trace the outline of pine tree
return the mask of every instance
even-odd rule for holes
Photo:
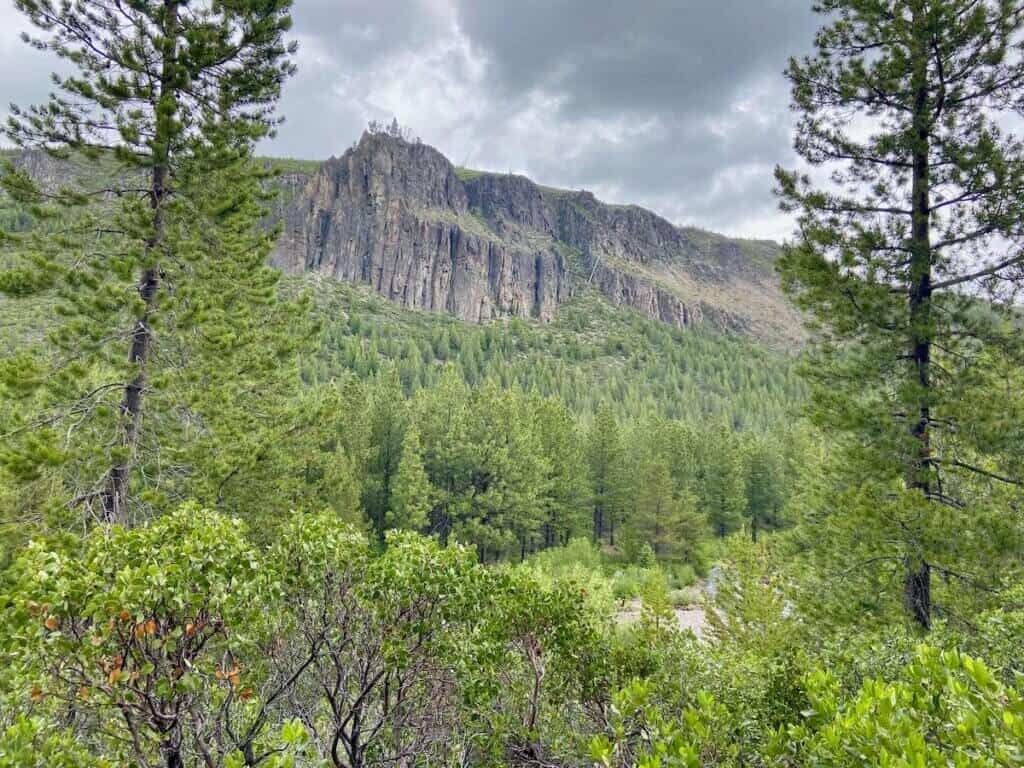
[[[782,522],[780,516],[784,501],[783,484],[787,478],[783,477],[781,446],[773,443],[762,437],[753,437],[747,441],[743,454],[746,473],[746,502],[745,515],[749,521],[752,541],[757,542],[759,530],[772,530],[780,526]]]
[[[817,357],[807,371],[814,386],[814,419],[842,450],[843,481],[862,486],[864,524],[850,521],[861,562],[846,566],[848,572],[889,563],[902,573],[903,601],[909,615],[925,630],[933,622],[932,573],[936,570],[961,584],[990,583],[993,576],[967,542],[993,540],[1003,522],[982,499],[992,485],[1019,489],[1021,479],[1006,462],[1005,445],[1021,437],[1021,425],[1006,417],[1012,407],[999,399],[1009,374],[1024,358],[1013,299],[1024,278],[1024,145],[1001,127],[1003,117],[1024,111],[1024,61],[1020,50],[1024,5],[1008,0],[821,0],[815,7],[828,18],[816,39],[815,55],[789,64],[794,107],[800,114],[795,147],[807,162],[831,174],[832,185],[819,190],[808,175],[776,171],[783,207],[799,216],[799,234],[779,262],[785,283],[822,330]]]
[[[691,493],[684,491],[678,496],[669,524],[670,535],[669,555],[700,569],[704,566],[704,557],[702,551],[702,546],[710,534],[710,528],[707,518],[698,510],[696,497]]]
[[[602,402],[597,411],[587,440],[587,457],[591,488],[592,534],[595,542],[599,543],[607,536],[610,543],[615,544],[615,530],[623,515],[627,496],[626,456],[618,424],[610,405]]]
[[[700,510],[707,518],[717,536],[724,537],[741,526],[743,512],[746,507],[744,472],[734,436],[723,427],[704,434],[699,458],[698,483],[698,497]]]
[[[706,518],[698,511],[695,497],[687,490],[678,491],[665,461],[656,457],[644,468],[637,495],[635,509],[625,522],[623,535],[631,544],[630,548],[637,552],[646,543],[658,558],[679,560],[696,565],[700,564],[700,548],[709,533]]]
[[[401,454],[390,500],[391,506],[386,521],[388,529],[422,530],[426,527],[429,514],[433,507],[435,493],[424,468],[421,443],[418,431],[415,426],[411,426],[406,431],[401,448]]]
[[[196,349],[196,338],[230,347],[239,335],[253,340],[259,336],[251,322],[251,294],[267,298],[274,285],[262,266],[273,233],[258,232],[261,171],[250,159],[254,143],[274,130],[273,108],[283,81],[293,70],[284,36],[290,26],[289,0],[250,0],[192,8],[182,0],[70,3],[51,0],[16,0],[15,5],[41,33],[32,44],[52,51],[72,65],[73,74],[53,76],[59,92],[45,106],[13,110],[6,134],[20,146],[41,148],[63,158],[73,154],[100,168],[116,168],[111,187],[86,191],[37,190],[24,173],[5,173],[5,188],[14,199],[61,223],[49,233],[3,239],[14,255],[15,267],[4,273],[0,289],[13,297],[55,289],[62,321],[37,353],[23,352],[3,364],[5,382],[28,375],[36,391],[22,400],[31,408],[11,425],[2,459],[7,471],[32,482],[60,467],[74,506],[82,506],[103,520],[127,522],[140,507],[141,475],[149,482],[162,467],[166,442],[156,436],[166,416],[191,406],[189,394],[172,390],[183,366],[181,352]],[[216,295],[224,282],[201,283],[212,274],[210,259],[249,253],[229,295]],[[191,416],[168,427],[178,431],[191,427]]]
[[[542,523],[542,499],[547,471],[536,434],[532,430],[525,398],[513,391],[502,391],[492,384],[472,393],[468,437],[462,464],[469,469],[468,485],[463,489],[463,513],[459,524],[464,540],[476,543],[481,560],[496,559],[516,545],[521,558],[536,546]]]
[[[437,536],[443,545],[447,544],[456,522],[463,514],[464,498],[472,480],[472,458],[468,449],[470,424],[469,391],[456,369],[448,365],[442,372],[441,379],[436,387],[418,392],[413,404],[413,420],[417,427],[423,444],[425,469],[436,492],[435,504],[430,514],[429,533]]]
[[[650,544],[656,556],[661,557],[666,555],[672,543],[672,521],[676,513],[677,503],[674,497],[673,483],[666,464],[661,461],[654,461],[644,471],[637,496],[635,510],[629,520],[629,525],[640,539]]]
[[[572,415],[563,403],[555,399],[533,396],[527,404],[533,418],[531,428],[537,436],[546,471],[540,499],[544,509],[540,545],[545,548],[567,544],[571,537],[584,534],[588,523],[586,511],[588,493],[585,459],[579,429]]]
[[[393,482],[398,471],[406,425],[408,420],[405,401],[395,369],[389,369],[372,385],[368,406],[368,452],[364,469],[363,494],[363,505],[369,524],[380,546],[384,545],[388,513],[392,506]]]

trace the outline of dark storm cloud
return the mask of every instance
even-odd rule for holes
[[[750,78],[780,74],[790,53],[804,47],[814,28],[807,0],[644,0],[640,2],[595,2],[591,0],[520,0],[516,3],[455,0],[460,28],[492,63],[495,79],[513,93],[538,87],[566,93],[565,111],[599,115],[615,109],[656,111],[660,114],[688,114],[722,107]]]
[[[589,0],[524,0],[514,3],[455,0],[459,27],[488,65],[488,81],[493,90],[510,99],[535,90],[558,96],[552,119],[575,131],[580,121],[616,121],[634,125],[653,124],[651,131],[637,131],[621,142],[596,140],[579,131],[581,150],[572,157],[572,167],[562,169],[534,161],[542,174],[578,185],[605,187],[621,200],[642,202],[675,219],[739,233],[783,235],[787,225],[776,213],[770,190],[773,165],[793,162],[789,144],[788,94],[781,74],[789,56],[808,49],[816,23],[806,0],[651,0],[637,3],[606,3]]]
[[[546,184],[591,189],[609,201],[643,204],[678,222],[705,226],[732,234],[782,236],[788,228],[771,195],[771,169],[777,163],[792,164],[788,94],[781,73],[789,55],[808,49],[815,24],[808,0],[452,0],[294,0],[294,34],[300,44],[298,76],[286,87],[280,109],[287,119],[275,140],[260,149],[271,154],[312,158],[338,154],[356,139],[368,120],[398,119],[455,161],[487,169],[525,173]],[[52,59],[17,43],[17,16],[9,0],[0,0],[0,102],[32,103],[46,95]]]

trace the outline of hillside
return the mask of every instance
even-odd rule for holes
[[[331,158],[307,177],[291,168],[286,177],[286,201],[280,207],[286,227],[273,261],[288,272],[316,271],[343,281],[368,285],[389,300],[408,308],[448,313],[475,323],[503,316],[533,317],[549,322],[572,297],[592,287],[616,305],[627,307],[675,327],[708,326],[790,346],[802,337],[799,318],[781,296],[772,266],[778,248],[772,243],[736,240],[690,228],[682,229],[639,207],[602,204],[592,193],[545,188],[524,177],[456,168],[434,148],[380,133],[365,133],[359,143],[338,158]]]
[[[793,359],[752,340],[721,335],[703,328],[678,329],[650,319],[635,311],[612,306],[600,293],[592,289],[574,297],[547,325],[520,319],[476,325],[437,313],[407,310],[383,300],[368,288],[307,275],[286,278],[289,291],[310,290],[324,334],[319,348],[302,366],[304,381],[314,386],[351,372],[363,380],[394,366],[407,393],[437,385],[446,365],[455,365],[471,387],[492,381],[504,389],[512,388],[558,398],[587,421],[602,403],[612,404],[618,416],[629,421],[647,416],[724,425],[740,430],[769,431],[790,423],[805,394]]]
[[[318,349],[303,362],[303,379],[312,384],[352,373],[362,379],[396,366],[407,393],[436,384],[446,363],[457,365],[468,383],[485,382],[556,396],[587,419],[601,402],[613,403],[621,418],[651,414],[674,419],[709,420],[741,429],[769,430],[788,420],[804,393],[786,349],[799,334],[792,311],[783,305],[771,269],[777,246],[677,228],[641,208],[602,205],[591,194],[539,187],[524,178],[456,169],[431,147],[368,133],[352,151],[324,163],[269,158],[278,193],[270,202],[271,219],[285,222],[285,231],[274,259],[286,271],[288,292],[311,290],[324,336]],[[58,161],[41,153],[3,153],[50,189],[65,185],[89,191],[115,185],[123,173],[112,162]],[[39,342],[52,320],[53,305],[47,297],[18,302],[0,296],[0,351],[13,352],[26,342]],[[15,231],[29,224],[24,212],[0,199],[0,224]],[[469,257],[483,251],[496,261],[484,270]],[[360,187],[351,171],[367,163]],[[436,247],[427,260],[423,232]],[[421,280],[413,291],[410,274]],[[362,208],[351,202],[362,194]],[[307,262],[304,249],[316,250]],[[759,313],[775,319],[764,324]]]

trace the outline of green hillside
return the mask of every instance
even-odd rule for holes
[[[804,395],[793,358],[746,339],[699,328],[680,330],[652,321],[631,310],[614,307],[593,291],[579,297],[561,310],[553,322],[546,324],[517,319],[476,326],[441,315],[400,309],[366,289],[324,279],[287,278],[290,289],[311,288],[324,333],[318,355],[304,361],[302,378],[309,383],[322,383],[348,370],[365,379],[392,363],[408,393],[437,384],[446,363],[454,363],[471,386],[487,382],[562,399],[574,412],[588,418],[603,401],[613,405],[619,417],[659,416],[664,418],[721,423],[735,429],[768,430],[790,420]]]

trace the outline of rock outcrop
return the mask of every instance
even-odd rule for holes
[[[643,208],[602,204],[589,192],[546,189],[521,176],[457,170],[440,152],[426,145],[370,132],[340,158],[330,158],[304,182],[289,178],[290,203],[283,212],[284,232],[273,258],[276,265],[291,272],[317,271],[340,280],[363,284],[403,307],[450,313],[464,320],[480,323],[503,315],[551,319],[560,305],[585,288],[597,289],[612,302],[678,327],[701,322],[783,343],[800,337],[799,319],[783,300],[771,268],[778,246],[761,241],[737,241],[697,230],[680,228]]]
[[[366,284],[390,300],[408,308],[448,312],[464,320],[478,322],[509,314],[549,319],[568,296],[567,266],[560,252],[544,248],[530,249],[504,241],[471,213],[467,190],[449,162],[433,148],[384,136],[366,135],[358,147],[339,158],[331,158],[313,175],[286,215],[284,232],[273,261],[286,270],[315,270],[345,281]]]
[[[316,272],[340,280],[366,285],[391,301],[408,308],[448,313],[474,323],[512,315],[550,320],[562,304],[586,290],[598,291],[613,303],[677,327],[705,324],[787,346],[803,337],[800,319],[782,297],[772,266],[779,246],[768,242],[731,239],[701,230],[678,227],[642,207],[602,204],[591,192],[550,189],[521,176],[457,169],[435,148],[379,133],[366,133],[353,148],[318,165],[267,160],[282,172],[273,181],[279,192],[270,205],[269,218],[281,224],[283,232],[271,260],[287,272]],[[121,173],[112,163],[98,167],[81,159],[57,160],[41,152],[8,152],[4,154],[46,186],[75,185],[85,177],[96,187],[96,174],[118,179]]]

